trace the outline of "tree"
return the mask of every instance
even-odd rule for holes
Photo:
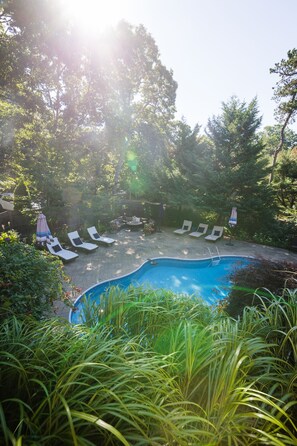
[[[273,154],[272,168],[270,178],[270,182],[273,182],[274,173],[278,155],[283,148],[285,141],[285,131],[289,123],[294,122],[297,111],[297,49],[288,50],[287,59],[282,59],[281,62],[275,64],[274,68],[269,69],[272,74],[278,74],[280,78],[276,86],[274,93],[274,98],[279,105],[276,111],[277,119],[282,123],[280,131],[280,136],[279,143]]]
[[[275,187],[277,191],[277,197],[285,213],[290,215],[291,214],[296,217],[297,191],[297,145],[296,147],[282,154],[280,161],[278,164],[275,174]]]
[[[208,149],[209,144],[206,137],[200,134],[200,126],[197,124],[192,128],[183,120],[176,123],[174,135],[174,150],[172,150],[171,165],[173,174],[170,189],[172,193],[171,201],[180,204],[193,204],[198,205],[203,203],[203,193],[200,187],[200,182],[197,176],[202,159],[207,158],[206,154]]]
[[[1,21],[0,43],[1,53],[8,62],[0,67],[0,81],[1,85],[0,96],[10,107],[22,111],[22,120],[15,122],[11,132],[13,136],[10,140],[10,146],[4,141],[3,153],[10,153],[10,157],[5,157],[4,169],[14,175],[16,185],[20,178],[24,178],[32,194],[33,201],[47,203],[55,201],[60,198],[60,192],[63,185],[62,177],[67,182],[72,166],[69,161],[73,140],[79,136],[68,111],[73,101],[68,100],[67,91],[74,90],[73,85],[81,86],[76,71],[76,83],[74,79],[74,63],[68,59],[66,48],[69,43],[68,27],[61,25],[61,18],[55,8],[58,3],[41,0],[38,4],[31,0],[27,2],[11,0],[5,3],[0,17]],[[78,53],[73,46],[72,57]],[[9,121],[5,121],[6,128]]]
[[[264,151],[270,161],[272,159],[273,155],[279,144],[279,137],[281,130],[281,124],[276,124],[278,125],[268,126],[264,127],[263,131],[259,132],[265,146]],[[285,137],[283,142],[283,146],[282,150],[287,151],[293,148],[297,145],[297,133],[291,129],[287,127],[285,131]]]
[[[158,47],[143,26],[135,27],[122,22],[114,29],[103,34],[98,31],[87,40],[74,23],[68,22],[59,9],[59,1],[40,0],[38,6],[34,0],[11,0],[4,5],[0,17],[0,52],[8,63],[0,67],[0,97],[7,98],[26,112],[21,126],[16,133],[11,150],[13,157],[15,178],[27,176],[32,184],[32,190],[38,191],[40,197],[31,197],[50,204],[56,196],[60,203],[62,190],[70,186],[77,187],[82,191],[95,194],[105,189],[115,190],[120,186],[133,183],[145,174],[148,179],[140,186],[143,192],[149,190],[152,180],[149,175],[167,155],[168,144],[175,107],[175,94],[177,86],[170,71],[161,63]],[[137,160],[137,173],[130,170],[131,155]]]
[[[22,116],[24,115],[24,111],[22,108],[15,105],[8,100],[0,100],[0,174],[2,175],[6,173],[9,175],[11,172],[11,166],[13,159],[13,145],[15,130],[22,126]]]
[[[177,85],[173,78],[172,73],[161,62],[157,45],[152,37],[143,26],[133,27],[122,21],[111,35],[106,36],[108,46],[113,48],[112,55],[105,64],[106,73],[114,73],[109,78],[107,89],[109,95],[104,105],[104,112],[109,149],[114,148],[116,161],[114,179],[114,193],[119,186],[120,177],[127,159],[127,154],[133,152],[140,161],[138,165],[143,167],[143,172],[147,171],[148,165],[152,171],[158,158],[162,158],[166,152],[166,146],[175,109],[175,97]]]
[[[252,100],[250,104],[240,102],[238,98],[232,97],[229,102],[223,103],[221,116],[211,118],[208,122],[207,133],[211,143],[207,153],[199,163],[199,168],[197,172],[201,189],[204,193],[206,205],[217,213],[222,224],[232,206],[237,206],[240,213],[245,216],[241,220],[241,224],[245,226],[247,230],[254,232],[260,221],[260,217],[271,217],[272,202],[270,193],[264,179],[267,174],[266,161],[262,158],[263,145],[257,133],[261,123],[261,119],[258,115],[257,99]]]

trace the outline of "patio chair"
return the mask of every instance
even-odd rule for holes
[[[63,260],[65,261],[69,261],[74,259],[78,257],[78,254],[73,252],[73,251],[62,248],[62,247],[58,239],[59,238],[54,237],[47,245],[48,250],[51,254],[59,257]]]
[[[219,226],[214,226],[212,230],[211,234],[205,237],[205,240],[211,241],[215,241],[222,237],[224,229],[223,227]]]
[[[206,224],[200,223],[196,231],[190,233],[189,236],[198,238],[207,233],[208,225]]]
[[[68,236],[73,246],[80,249],[83,249],[90,252],[93,251],[98,248],[98,245],[91,243],[83,242],[80,237],[77,231],[72,231],[74,232],[68,233]]]
[[[174,233],[181,235],[185,233],[190,231],[192,226],[192,221],[184,220],[182,227],[182,228],[175,230]]]
[[[87,230],[91,238],[96,242],[104,244],[104,245],[108,246],[112,245],[115,241],[114,239],[107,237],[99,235],[94,225],[91,227],[87,228]]]

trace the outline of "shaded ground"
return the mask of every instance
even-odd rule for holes
[[[214,243],[205,241],[203,237],[198,239],[186,235],[177,235],[173,233],[173,229],[165,228],[160,232],[147,236],[141,231],[122,230],[115,234],[107,235],[117,240],[111,247],[101,246],[91,254],[78,250],[79,257],[70,263],[65,264],[65,272],[71,279],[73,284],[82,290],[82,293],[90,287],[102,281],[128,274],[144,263],[148,258],[161,257],[172,257],[190,259],[197,259],[217,255],[217,249],[220,255],[241,255],[267,258],[273,260],[283,260],[297,263],[297,254],[283,249],[276,248],[234,240],[230,246],[227,239],[222,239]],[[68,319],[69,310],[65,305],[57,303],[57,314]]]

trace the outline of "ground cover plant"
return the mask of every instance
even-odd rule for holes
[[[257,308],[246,308],[240,319],[234,320],[222,312],[220,308],[211,308],[194,299],[148,290],[131,288],[125,291],[111,289],[99,307],[88,307],[88,324],[73,327],[54,320],[46,322],[7,320],[1,324],[0,335],[1,350],[0,363],[1,383],[0,406],[1,440],[3,444],[50,445],[164,445],[296,445],[296,359],[297,291],[283,290],[283,297],[271,295],[270,301]]]

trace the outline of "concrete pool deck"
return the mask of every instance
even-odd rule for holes
[[[241,255],[297,263],[297,253],[278,248],[240,241],[232,239],[232,245],[228,244],[229,240],[225,238],[221,239],[214,243],[206,241],[203,237],[196,239],[186,234],[178,235],[173,233],[173,228],[162,228],[162,232],[158,232],[147,236],[141,231],[122,230],[114,234],[106,235],[117,240],[111,247],[100,246],[93,253],[86,253],[82,250],[78,250],[79,257],[69,263],[65,264],[64,270],[74,286],[82,290],[76,297],[92,286],[102,281],[127,274],[133,271],[143,264],[148,258],[161,257],[172,257],[186,259],[200,259],[216,255],[218,250],[220,255]],[[56,312],[58,316],[68,319],[69,307],[59,302],[56,305]]]

